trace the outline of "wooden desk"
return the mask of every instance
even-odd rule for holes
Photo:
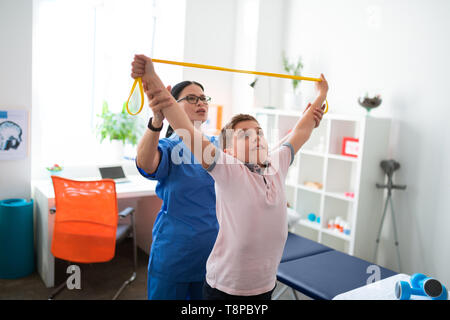
[[[157,197],[155,193],[155,189],[157,182],[146,179],[139,175],[132,175],[128,176],[129,182],[116,184],[116,188],[119,210],[127,206],[133,206],[135,209],[135,219],[136,227],[137,245],[148,254],[151,243],[151,234],[154,221],[163,201]],[[50,213],[49,209],[55,206],[55,199],[52,181],[49,178],[44,180],[37,180],[32,182],[32,195],[35,205],[35,239],[37,255],[37,269],[46,287],[54,287],[54,257],[50,251],[53,232],[54,219],[54,215]],[[96,180],[101,179],[98,177],[92,177],[75,180]]]

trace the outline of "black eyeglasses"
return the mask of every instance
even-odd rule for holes
[[[203,103],[208,103],[211,101],[211,97],[207,96],[200,96],[200,97],[193,95],[189,95],[187,96],[182,98],[176,101],[179,102],[183,100],[186,100],[188,103],[193,104],[197,104],[200,99]]]

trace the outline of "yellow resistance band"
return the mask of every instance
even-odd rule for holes
[[[127,111],[130,115],[136,115],[140,113],[143,107],[144,103],[144,92],[143,88],[142,79],[143,78],[140,77],[136,78],[133,84],[130,94],[126,103],[126,107]],[[140,100],[140,106],[137,112],[136,113],[132,113],[129,109],[129,104],[130,100],[133,95],[135,88],[137,84],[139,84]]]
[[[252,74],[257,75],[274,77],[281,78],[296,80],[301,80],[321,82],[321,78],[317,78],[298,76],[290,75],[273,73],[265,72],[251,71],[235,69],[206,65],[192,63],[172,61],[166,60],[156,59],[152,59],[153,62],[160,63],[176,65],[187,67],[192,67],[197,68],[214,70],[231,72],[240,73]],[[142,109],[144,101],[143,97],[142,78],[137,78],[134,83],[129,97],[127,103],[127,110],[129,114],[134,115],[138,114]],[[140,90],[141,102],[139,110],[134,114],[129,111],[128,107],[128,103],[136,86],[136,83],[139,83]],[[328,113],[328,103],[326,99],[326,107],[324,113]]]

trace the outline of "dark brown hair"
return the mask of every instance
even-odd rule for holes
[[[234,116],[233,116],[231,120],[222,128],[219,138],[220,146],[223,151],[229,144],[232,138],[232,131],[229,129],[234,129],[237,124],[243,121],[254,121],[259,124],[259,123],[256,119],[256,118],[251,115],[247,114],[238,114]]]

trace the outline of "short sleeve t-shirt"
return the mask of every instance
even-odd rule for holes
[[[289,166],[292,162],[294,154],[291,144],[285,144],[269,156],[271,165],[261,174],[250,171],[245,164],[217,149],[214,163],[207,170],[215,180],[216,198],[216,212],[220,228],[216,241],[207,262],[207,268],[206,281],[210,286],[229,294],[245,296],[260,294],[272,290],[276,283],[276,272],[281,259],[287,235],[287,203],[284,190],[284,182]]]
[[[151,275],[160,278],[176,282],[204,281],[206,271],[206,261],[214,244],[218,230],[218,224],[215,211],[216,201],[214,186],[214,181],[198,162],[187,147],[177,135],[173,134],[170,138],[160,139],[158,147],[161,157],[157,170],[150,175],[137,166],[138,171],[145,177],[152,180],[157,180],[156,195],[164,201],[158,214],[152,230],[152,243],[148,268]],[[208,137],[213,144],[217,144],[217,137]]]

